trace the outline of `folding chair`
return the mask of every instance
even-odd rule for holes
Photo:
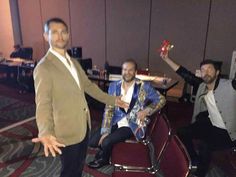
[[[134,139],[127,140],[126,142],[119,143],[114,146],[113,149],[111,158],[111,162],[115,167],[116,170],[137,171],[147,171],[151,170],[150,167],[152,166],[151,163],[149,154],[149,150],[148,146],[150,138],[149,138],[159,117],[159,113],[157,112],[150,117],[151,121],[147,129],[146,136],[142,142],[138,142]]]
[[[135,172],[140,172],[157,173],[153,166],[158,166],[156,158],[159,157],[163,150],[166,145],[170,135],[170,127],[168,121],[164,118],[159,113],[155,113],[155,117],[153,124],[149,128],[149,135],[148,135],[143,143],[136,143],[130,144],[132,143],[127,143],[119,144],[113,148],[112,155],[111,163],[114,164],[116,170],[130,171]],[[153,138],[159,138],[161,142],[156,143],[157,148],[154,148],[153,142]],[[154,151],[157,149],[159,151]],[[161,136],[163,137],[158,137]]]
[[[174,137],[171,137],[170,141],[167,146],[161,157],[160,162],[160,168],[155,172],[157,173],[152,174],[145,172],[133,172],[127,171],[129,172],[123,171],[115,171],[112,173],[112,177],[187,177],[189,174],[191,165],[189,156],[183,145],[177,136],[172,136]]]
[[[161,157],[160,162],[160,168],[159,170],[161,174],[166,177],[186,177],[189,175],[191,167],[191,163],[190,158],[184,146],[177,136],[175,135],[176,136],[172,136],[169,143],[168,144],[166,149]]]

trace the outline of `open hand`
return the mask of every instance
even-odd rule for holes
[[[127,108],[128,109],[129,108],[129,104],[121,100],[121,97],[123,96],[117,96],[116,98],[115,105],[122,108],[126,109]]]
[[[51,153],[54,158],[56,155],[56,153],[61,154],[62,154],[61,149],[60,151],[60,147],[65,147],[65,145],[58,142],[56,138],[57,137],[55,137],[51,135],[46,135],[48,136],[45,136],[37,138],[32,139],[32,142],[36,143],[40,142],[41,143],[44,145],[44,153],[47,158],[49,156],[49,152]]]

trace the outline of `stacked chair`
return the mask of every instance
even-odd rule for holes
[[[149,130],[144,140],[139,142],[132,140],[126,141],[128,142],[119,143],[113,147],[111,159],[111,164],[115,167],[111,177],[177,177],[187,177],[189,174],[191,168],[191,164],[189,156],[185,148],[177,136],[171,134],[171,130],[169,122],[165,115],[160,113],[156,113],[151,117],[152,121],[149,125]],[[90,170],[90,174],[93,174],[92,170]]]

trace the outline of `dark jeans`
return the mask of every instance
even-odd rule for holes
[[[90,139],[89,144],[90,147],[99,147],[100,149],[97,153],[95,157],[95,159],[103,159],[103,160],[108,162],[112,151],[112,147],[116,144],[120,142],[123,142],[133,136],[133,134],[130,128],[128,127],[124,127],[118,128],[116,124],[114,127],[113,125],[111,132],[103,141],[101,145],[102,146],[98,146],[98,143],[101,137],[101,131],[99,128]]]
[[[206,175],[211,159],[211,155],[212,151],[217,150],[221,150],[235,146],[234,145],[234,144],[230,137],[228,133],[225,129],[218,128],[212,125],[211,121],[208,117],[208,112],[201,112],[197,117],[196,121],[188,126],[186,127],[180,128],[177,132],[177,134],[182,141],[186,148],[191,158],[192,162],[198,162],[198,168],[196,173],[199,177],[203,177]],[[194,147],[193,140],[198,140],[199,142],[199,149],[196,150]]]
[[[66,147],[62,149],[62,154],[60,157],[62,165],[61,173],[60,177],[81,177],[82,175],[82,173],[85,162],[86,155],[88,144],[89,129],[87,126],[87,132],[85,137],[83,141],[77,144],[71,145]]]

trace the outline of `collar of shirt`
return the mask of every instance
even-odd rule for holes
[[[68,63],[67,62],[67,58],[70,63],[71,65],[71,62],[69,54],[66,52],[65,57],[60,54],[52,48],[49,48],[49,51],[55,55],[65,66],[70,67]]]
[[[133,82],[133,83],[128,89],[126,93],[123,87],[124,81],[122,81],[121,88],[121,92],[122,98],[121,99],[126,102],[129,103],[131,102],[132,97],[134,89],[135,82]]]
[[[67,52],[66,54],[66,58],[51,48],[48,50],[55,55],[65,66],[69,71],[79,87],[80,89],[80,84],[78,74],[75,67],[73,63],[71,62],[70,57]],[[67,62],[68,60],[69,62],[69,63]],[[70,62],[70,66],[69,64]]]

